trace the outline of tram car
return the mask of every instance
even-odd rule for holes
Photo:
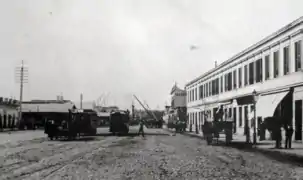
[[[114,134],[128,134],[129,130],[129,126],[130,120],[129,111],[124,111],[118,110],[120,111],[115,110],[117,111],[112,111],[110,114],[110,121],[109,132],[110,132]]]
[[[80,110],[69,110],[68,120],[57,121],[53,120],[48,120],[45,124],[45,132],[51,140],[56,139],[62,138],[75,139],[78,135],[78,137],[83,136],[91,136],[96,135],[98,122],[97,121],[97,114],[91,112],[87,113]]]

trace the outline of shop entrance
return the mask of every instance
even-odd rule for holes
[[[295,140],[302,140],[302,100],[296,100],[295,103]]]

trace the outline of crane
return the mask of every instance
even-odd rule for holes
[[[141,102],[135,95],[133,95],[135,98],[144,109],[147,113],[157,121],[158,121],[158,120],[154,113],[149,111]]]

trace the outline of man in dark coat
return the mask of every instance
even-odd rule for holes
[[[139,133],[138,131],[139,136],[141,133],[143,138],[144,136],[144,122],[145,121],[141,120],[139,126]]]
[[[285,139],[285,149],[290,148],[291,148],[292,139],[293,131],[294,131],[292,127],[293,126],[287,126],[285,130],[286,130],[285,133],[286,138]]]

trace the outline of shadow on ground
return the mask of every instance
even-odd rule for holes
[[[95,137],[79,137],[77,138],[72,140],[66,139],[58,139],[53,141],[57,141],[68,142],[71,141],[69,142],[77,141],[81,141],[79,142],[84,141],[93,141],[98,139]]]
[[[95,136],[120,136],[124,137],[122,136],[128,137],[132,137],[139,136],[138,133],[134,133],[122,134],[115,134],[115,135],[112,133],[99,133]],[[145,133],[145,136],[169,136],[169,134],[165,133]]]
[[[233,148],[243,151],[248,152],[260,154],[265,156],[273,160],[280,161],[278,162],[286,163],[294,165],[301,167],[303,167],[303,157],[295,154],[291,154],[280,151],[273,148],[264,149],[260,148],[256,148],[251,144],[247,144],[244,142],[232,142],[229,144],[227,145],[221,138],[217,143],[216,138],[211,145],[212,146],[219,146]],[[188,134],[184,133],[184,135],[189,136],[200,139],[206,142],[202,137],[197,137],[196,135]],[[271,144],[273,143],[269,143],[267,144]],[[262,143],[263,145],[265,144],[263,143]]]

